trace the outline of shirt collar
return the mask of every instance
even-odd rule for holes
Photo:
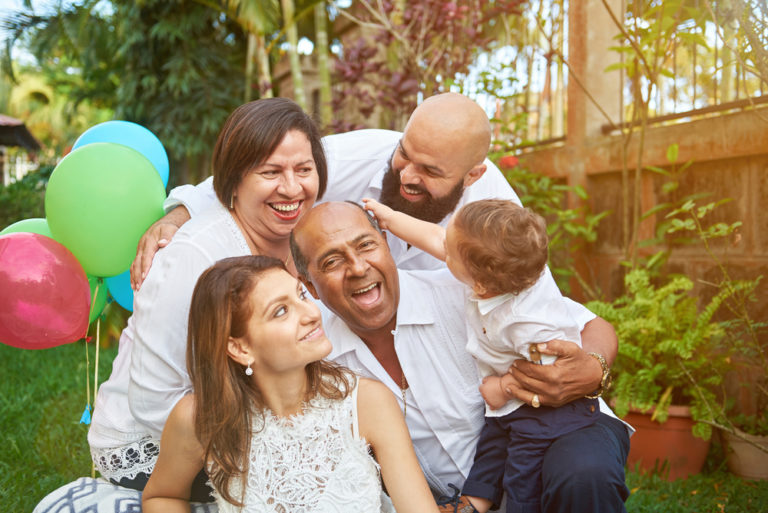
[[[514,294],[508,293],[482,299],[473,295],[469,299],[477,304],[477,308],[481,315],[487,315],[488,313],[514,296]]]
[[[390,160],[387,160],[383,166],[373,175],[369,183],[368,188],[369,193],[377,200],[380,196],[382,188],[382,184],[385,173],[389,170]],[[375,195],[371,194],[375,192]]]
[[[434,323],[434,313],[437,307],[432,290],[423,282],[414,277],[409,271],[398,270],[400,293],[399,304],[397,314],[397,326],[408,325],[426,325]]]

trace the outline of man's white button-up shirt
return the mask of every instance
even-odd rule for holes
[[[449,494],[448,483],[461,487],[471,466],[484,415],[484,404],[478,389],[479,379],[473,359],[465,350],[466,339],[463,285],[454,279],[447,270],[434,271],[399,271],[400,295],[394,339],[395,350],[408,384],[406,420],[419,461],[431,487],[443,494]],[[334,345],[330,358],[363,376],[379,380],[389,388],[403,409],[401,385],[393,380],[359,337],[353,333],[341,319],[333,315],[326,324],[326,333]]]

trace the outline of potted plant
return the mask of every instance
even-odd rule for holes
[[[614,384],[609,396],[617,414],[630,422],[638,430],[632,438],[629,464],[640,462],[644,468],[651,468],[667,460],[669,467],[668,478],[673,479],[698,472],[703,464],[709,445],[715,413],[712,405],[718,405],[723,375],[728,366],[728,351],[724,345],[725,325],[712,318],[724,301],[734,293],[731,288],[721,288],[706,304],[700,305],[697,297],[691,294],[693,282],[685,276],[671,276],[665,283],[655,284],[648,269],[636,268],[625,276],[626,294],[612,302],[594,301],[586,304],[590,310],[613,324],[619,339],[619,354],[613,366]],[[653,434],[663,434],[658,441],[653,438]],[[644,454],[643,449],[652,450],[651,454]]]
[[[762,282],[762,276],[749,280],[734,280],[723,260],[725,254],[715,252],[709,241],[734,235],[731,245],[737,245],[741,238],[737,231],[741,224],[716,222],[705,227],[703,219],[728,199],[699,206],[694,200],[689,199],[665,216],[671,221],[666,233],[682,232],[701,242],[719,274],[715,286],[718,291],[712,300],[727,311],[718,327],[724,328],[725,338],[718,352],[727,358],[712,360],[719,363],[725,362],[728,366],[712,365],[709,369],[713,376],[724,376],[728,378],[717,397],[724,399],[718,402],[707,387],[713,380],[701,381],[700,377],[689,374],[692,390],[698,397],[700,421],[720,430],[726,451],[726,461],[730,470],[735,474],[747,478],[768,479],[768,352],[765,341],[768,322],[755,320],[751,305],[757,304],[756,291]]]
[[[768,355],[758,336],[758,331],[765,328],[765,323],[752,322],[749,316],[739,316],[735,325],[742,327],[736,339],[734,359],[734,368],[726,377],[731,399],[727,404],[727,409],[722,416],[722,423],[717,425],[720,429],[728,468],[733,474],[749,479],[768,479]]]
[[[764,412],[749,415],[739,414],[730,419],[730,425],[721,430],[726,456],[726,462],[729,469],[735,475],[748,479],[768,480],[768,415]]]

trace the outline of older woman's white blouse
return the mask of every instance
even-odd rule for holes
[[[150,472],[154,465],[152,454],[137,457],[133,451],[143,451],[147,443],[159,442],[163,427],[172,408],[183,395],[192,390],[186,367],[186,344],[188,315],[192,293],[197,280],[204,270],[222,258],[251,254],[247,242],[229,212],[218,201],[181,228],[167,247],[157,253],[152,266],[141,288],[134,297],[134,312],[121,336],[119,349],[110,378],[101,386],[95,402],[94,413],[88,439],[95,460],[101,454],[108,465],[122,457],[122,461],[133,460],[131,468],[106,468],[108,478],[135,477],[137,471]]]

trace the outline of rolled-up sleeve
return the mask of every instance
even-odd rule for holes
[[[190,216],[195,216],[207,209],[217,198],[213,189],[212,180],[212,176],[196,185],[183,185],[175,187],[170,193],[164,202],[163,207],[166,213],[181,205],[187,208]]]

